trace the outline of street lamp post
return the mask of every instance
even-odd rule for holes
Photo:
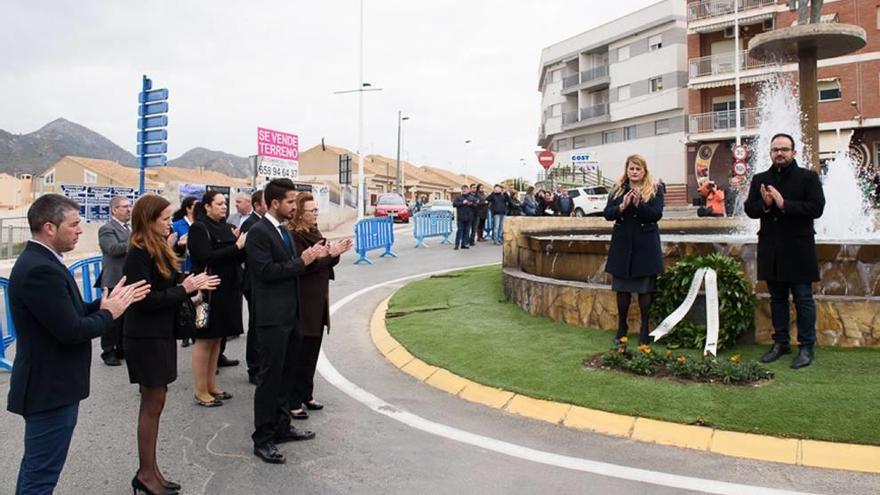
[[[401,135],[402,121],[409,120],[409,117],[402,117],[402,112],[398,110],[398,122],[397,145],[397,185],[398,193],[404,197],[403,174],[401,167],[400,161],[401,147]]]
[[[468,174],[468,146],[472,141],[468,139],[464,141],[465,148],[464,165],[464,175],[467,176]]]

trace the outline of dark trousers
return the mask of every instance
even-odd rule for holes
[[[34,414],[25,417],[25,432],[24,451],[17,480],[16,495],[49,494],[53,492],[65,463],[73,433],[77,422],[79,402],[73,404]]]
[[[286,431],[290,424],[290,410],[294,365],[302,338],[300,330],[294,327],[270,326],[256,328],[260,345],[260,363],[254,400],[254,410],[255,430],[252,437],[255,446],[262,446],[272,441],[276,434]]]
[[[248,326],[246,340],[246,362],[248,375],[255,378],[258,374],[259,366],[259,353],[257,341],[257,332],[255,326],[255,317],[254,306],[249,293],[245,292],[244,295],[247,302],[248,312]]]
[[[467,246],[469,243],[469,239],[471,227],[471,220],[457,220],[457,230],[456,234],[455,247]]]
[[[300,347],[298,357],[295,364],[294,385],[292,397],[292,409],[296,409],[306,402],[313,400],[314,378],[323,338],[323,333],[317,336],[305,336]]]
[[[111,357],[124,358],[122,343],[122,333],[125,314],[114,320],[112,325],[110,331],[102,335],[100,339],[101,351],[101,357],[103,361]]]
[[[477,236],[482,239],[484,235],[484,228],[486,217],[476,217],[472,226],[469,237],[470,244],[473,245]]]
[[[775,343],[789,346],[790,342],[789,327],[790,323],[789,300],[789,292],[793,297],[797,317],[796,321],[797,325],[798,343],[801,347],[812,348],[815,342],[816,308],[812,293],[812,284],[808,283],[795,284],[782,282],[767,281],[771,302],[771,317],[774,328],[773,338]]]

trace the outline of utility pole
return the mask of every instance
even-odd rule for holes
[[[741,106],[740,101],[741,97],[740,80],[741,50],[738,14],[738,7],[740,0],[733,0],[734,6],[734,27],[735,35],[734,39],[735,45],[734,55],[735,79],[735,108],[736,146],[740,146],[742,141],[741,136]]]
[[[403,181],[404,175],[401,169],[400,157],[401,153],[401,137],[402,121],[409,120],[409,117],[402,117],[402,111],[398,111],[398,122],[397,145],[397,185],[398,193],[404,198],[404,186]]]

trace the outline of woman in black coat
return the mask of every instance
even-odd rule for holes
[[[189,294],[201,290],[210,290],[217,286],[219,279],[202,275],[188,277],[178,284],[177,258],[167,240],[170,232],[172,209],[168,201],[156,195],[145,195],[136,202],[132,214],[132,232],[123,272],[129,282],[144,280],[152,287],[149,293],[142,301],[132,304],[126,313],[123,344],[131,383],[139,383],[141,401],[138,421],[137,438],[139,458],[139,469],[131,483],[134,490],[150,493],[177,493],[181,485],[165,480],[160,471],[156,459],[156,447],[160,415],[164,407],[167,385],[177,378],[176,342],[174,337],[175,317],[181,304]]]
[[[221,401],[231,399],[231,394],[222,390],[216,383],[216,373],[222,338],[238,335],[243,332],[242,313],[242,263],[246,257],[244,249],[246,234],[236,235],[233,231],[233,226],[225,222],[227,207],[224,195],[218,191],[208,190],[197,207],[196,221],[189,227],[188,246],[192,262],[192,273],[206,272],[220,277],[221,285],[209,297],[209,315],[207,328],[198,330],[192,357],[192,367],[197,405],[207,407],[223,405]]]
[[[633,155],[627,158],[625,171],[610,194],[604,213],[606,220],[614,221],[610,247],[605,271],[612,275],[612,289],[617,293],[618,327],[615,342],[627,334],[627,317],[632,293],[638,293],[641,320],[639,344],[649,344],[648,325],[648,311],[653,293],[656,289],[656,276],[664,271],[663,259],[657,222],[662,218],[664,199],[662,189],[658,188],[649,172],[645,159],[639,155]]]
[[[349,250],[353,244],[350,238],[330,245],[331,256],[319,259],[314,263],[315,268],[299,277],[299,296],[300,322],[303,338],[295,363],[294,386],[291,403],[291,416],[295,419],[307,419],[309,414],[302,408],[313,410],[323,409],[323,405],[314,400],[313,393],[314,386],[313,379],[325,329],[328,333],[330,327],[329,310],[329,281],[335,279],[333,267],[338,264],[340,255]],[[317,205],[312,194],[302,193],[297,196],[297,208],[293,219],[289,225],[296,252],[300,253],[317,244],[327,242],[317,227],[318,213]]]

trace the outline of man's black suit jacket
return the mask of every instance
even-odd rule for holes
[[[256,327],[273,326],[295,327],[298,319],[299,275],[311,270],[298,256],[292,241],[289,251],[284,245],[279,232],[265,216],[248,231],[246,242],[247,265],[251,282],[251,287]]]
[[[16,351],[8,397],[8,410],[25,416],[75,403],[89,396],[92,339],[98,337],[110,330],[114,319],[109,311],[99,309],[100,299],[88,305],[83,302],[79,288],[65,266],[46,248],[30,241],[12,268],[9,285],[9,300],[11,315],[17,332]]]
[[[240,228],[241,233],[246,233],[258,222],[263,218],[255,212],[252,212],[250,216],[243,222]],[[247,264],[247,260],[245,260],[245,264],[243,272],[243,279],[242,290],[247,298],[250,299],[251,285],[251,279]]]

